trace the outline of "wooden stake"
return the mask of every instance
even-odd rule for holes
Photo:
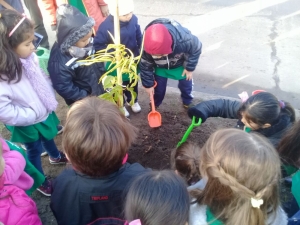
[[[116,6],[114,20],[114,33],[115,43],[116,45],[120,45],[120,31],[119,14],[119,9],[118,0],[115,0]],[[118,67],[117,70],[117,79],[118,85],[122,85],[122,80],[121,67]],[[119,64],[121,57],[119,49],[117,47],[116,52],[116,63]]]

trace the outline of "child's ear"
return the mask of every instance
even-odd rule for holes
[[[271,124],[267,123],[263,125],[262,128],[267,128],[271,127]]]

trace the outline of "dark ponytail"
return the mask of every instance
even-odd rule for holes
[[[283,101],[279,101],[274,95],[268,92],[260,92],[260,93],[250,96],[247,101],[243,103],[239,111],[240,117],[243,114],[247,121],[252,122],[260,126],[262,126],[267,123],[272,125],[277,122],[280,115],[285,113],[290,116],[291,123],[295,121],[295,112],[292,106],[288,103]]]
[[[22,75],[22,65],[18,55],[15,53],[14,49],[18,47],[18,45],[25,41],[29,37],[31,32],[34,30],[33,25],[28,19],[25,19],[15,31],[10,38],[9,34],[13,29],[20,21],[23,17],[21,14],[13,10],[6,9],[0,11],[0,47],[1,51],[0,66],[0,81],[6,81],[10,82],[14,80],[19,83]]]
[[[294,109],[290,103],[283,101],[279,101],[279,103],[281,107],[281,113],[284,113],[289,115],[291,119],[291,122],[295,122],[296,118],[295,110]]]

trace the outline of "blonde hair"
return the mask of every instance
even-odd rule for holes
[[[97,97],[88,97],[75,103],[74,103],[68,113],[66,124],[64,130],[62,143],[64,150],[73,166],[81,172],[92,177],[105,176],[110,174],[118,170],[122,166],[122,162],[129,148],[137,136],[137,130],[122,113],[117,106],[112,103]]]
[[[193,183],[198,182],[201,178],[199,169],[200,147],[197,145],[193,143],[185,142],[171,152],[171,167],[173,170],[177,170],[178,173],[185,179],[188,184],[188,185],[192,185]]]
[[[268,217],[268,213],[276,213],[276,210],[279,205],[279,199],[278,190],[281,173],[280,168],[280,160],[276,151],[270,143],[262,137],[255,134],[250,134],[240,130],[234,129],[223,129],[212,134],[202,149],[201,153],[200,172],[202,176],[208,179],[207,185],[203,191],[198,190],[191,192],[192,196],[196,198],[198,203],[207,205],[215,216],[221,220],[226,225],[238,225],[242,224],[253,225],[264,225]],[[252,208],[251,199],[259,199],[263,200],[263,204],[258,208]]]

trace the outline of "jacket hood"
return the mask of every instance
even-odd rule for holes
[[[57,18],[57,41],[59,45],[62,52],[66,52],[68,49],[91,31],[95,23],[94,19],[86,16],[82,13],[76,8],[72,6],[67,4],[62,4],[57,10],[56,16]]]

